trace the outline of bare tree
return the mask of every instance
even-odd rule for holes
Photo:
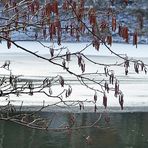
[[[4,97],[8,100],[8,104],[1,107],[1,119],[9,120],[34,128],[49,129],[49,120],[40,117],[35,115],[37,113],[50,106],[57,106],[62,104],[70,109],[74,106],[78,106],[78,109],[83,110],[85,106],[85,103],[92,103],[94,106],[94,112],[97,112],[97,105],[96,105],[98,94],[102,94],[102,103],[105,109],[107,108],[107,94],[111,91],[113,92],[115,97],[118,98],[119,104],[123,110],[124,97],[123,93],[119,86],[119,81],[116,77],[116,72],[112,70],[112,66],[121,66],[125,67],[125,75],[128,75],[130,63],[133,63],[135,72],[138,73],[141,71],[147,72],[146,64],[143,61],[131,58],[126,55],[121,55],[113,51],[110,47],[113,41],[113,33],[117,34],[127,43],[129,42],[129,38],[133,38],[133,45],[137,46],[138,40],[138,29],[139,25],[135,26],[134,30],[131,30],[126,24],[122,24],[117,18],[118,13],[124,10],[128,4],[127,0],[122,1],[121,8],[119,4],[112,6],[115,2],[110,0],[104,3],[104,7],[94,6],[94,0],[91,5],[83,0],[63,0],[61,3],[56,0],[48,0],[44,1],[34,0],[25,0],[21,1],[11,0],[1,0],[1,13],[0,18],[1,22],[0,27],[0,39],[7,42],[7,47],[10,48],[12,44],[31,55],[39,58],[59,67],[77,79],[81,85],[94,92],[94,95],[91,101],[86,99],[82,100],[67,100],[72,93],[73,86],[67,83],[67,82],[63,76],[58,74],[51,78],[45,78],[44,80],[36,82],[29,80],[24,80],[18,76],[13,75],[13,73],[10,68],[10,61],[6,61],[1,67],[9,71],[9,76],[5,76],[0,79],[0,97]],[[51,104],[45,105],[44,100],[42,106],[36,111],[30,114],[24,113],[22,109],[23,101],[19,107],[13,106],[9,98],[13,95],[19,96],[24,94],[33,95],[36,93],[42,93],[50,98],[58,98],[58,101]],[[95,51],[96,49],[99,53],[100,45],[104,46],[115,56],[121,59],[122,62],[108,64],[95,62],[90,58],[84,52],[89,46],[93,46]],[[41,55],[18,44],[13,35],[19,32],[24,34],[27,38],[40,44],[49,50],[49,55],[48,57]],[[71,50],[60,46],[62,42],[69,38],[76,43],[87,36],[89,43],[86,47],[75,52],[71,52]],[[97,71],[90,73],[86,73],[86,60],[92,64],[97,65],[102,67],[102,73]],[[74,56],[76,60],[77,68],[81,70],[81,73],[77,73],[69,66]],[[63,126],[58,127],[58,129],[70,129],[75,122],[75,118],[72,114],[71,119],[71,126],[66,124]],[[42,41],[45,41],[58,44],[60,48],[55,48],[52,46],[46,47]],[[56,84],[62,88],[60,93],[53,92],[53,88]],[[93,123],[86,127],[92,127],[98,122],[101,116],[101,114],[95,123]],[[100,81],[94,79],[97,77],[103,77]],[[20,114],[11,114],[17,111]],[[78,127],[74,127],[74,129],[85,127]],[[92,83],[95,87],[88,84]],[[53,122],[51,117],[50,122]],[[144,20],[139,19],[140,22]]]

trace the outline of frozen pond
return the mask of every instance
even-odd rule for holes
[[[20,49],[13,46],[10,50],[6,48],[6,44],[4,41],[0,46],[0,64],[2,65],[5,60],[11,60],[11,65],[12,73],[16,75],[21,75],[22,78],[37,79],[39,80],[48,77],[59,75],[61,74],[65,78],[67,78],[67,82],[73,85],[73,91],[72,96],[68,99],[75,100],[82,100],[86,99],[89,100],[93,100],[94,92],[91,91],[80,85],[76,78],[68,74],[64,71],[56,66],[54,66],[48,62],[37,58],[20,50]],[[129,75],[125,76],[123,67],[114,67],[111,69],[115,69],[115,74],[120,82],[120,87],[124,94],[124,106],[148,106],[148,75],[145,75],[144,72],[139,74],[135,74],[132,65],[130,68]],[[128,55],[131,57],[138,57],[146,63],[148,63],[148,45],[138,45],[138,49],[132,45],[122,44],[115,44],[111,47],[115,52]],[[89,57],[91,59],[97,62],[102,63],[115,63],[121,60],[113,56],[105,47],[101,46],[100,51],[98,52],[90,46],[85,52]],[[33,96],[23,95],[19,97],[12,96],[11,101],[18,106],[23,99],[25,105],[41,105],[44,99],[47,104],[53,103],[55,100],[49,99],[48,97],[38,94]],[[29,42],[18,42],[19,45],[23,45],[26,48],[33,51],[33,52],[37,52],[37,50],[40,55],[49,56],[49,48],[43,48],[39,43]],[[80,43],[76,44],[72,43],[63,43],[63,47],[68,47],[72,52],[77,51],[85,47],[87,43]],[[119,106],[118,99],[115,98],[112,93],[108,93],[108,106]],[[103,71],[103,67],[93,66],[86,60],[86,72],[96,72],[96,70]],[[70,66],[74,72],[81,73],[76,63],[75,58],[72,59]],[[98,106],[102,106],[102,97],[100,94],[97,104]],[[8,74],[8,72],[1,70],[0,74]],[[6,100],[2,99],[0,104],[5,104]],[[52,44],[48,43],[43,43],[48,46],[53,46]],[[101,80],[102,76],[96,79]],[[85,105],[91,105],[90,103]]]

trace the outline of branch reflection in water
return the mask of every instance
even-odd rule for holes
[[[123,148],[128,147],[144,148],[148,147],[148,126],[147,128],[148,120],[148,112],[138,113],[140,112],[131,113],[110,113],[109,115],[111,120],[107,123],[103,115],[97,124],[96,122],[97,127],[87,128],[75,130],[69,130],[53,131],[47,130],[49,131],[37,130],[33,129],[22,126],[12,122],[6,121],[0,121],[0,147],[3,148],[42,148],[52,147],[57,148],[61,147],[62,148],[70,148],[79,147],[83,148],[87,147],[94,148],[100,147],[101,148]],[[99,115],[98,113],[92,115],[92,113],[76,113],[74,114],[77,119],[75,124],[80,126],[81,125],[88,125],[96,121]],[[69,118],[70,120],[71,114],[69,113],[56,113],[56,115],[49,127],[57,127],[63,123],[67,123],[71,124]],[[43,116],[53,116],[54,113],[44,113]],[[70,126],[75,126],[74,124]]]

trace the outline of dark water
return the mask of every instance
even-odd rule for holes
[[[106,123],[103,116],[98,124],[101,128],[90,128],[78,130],[70,132],[62,131],[58,132],[52,131],[43,131],[27,128],[12,122],[0,121],[0,148],[148,148],[148,113],[113,113],[109,114],[110,118],[110,122]],[[89,113],[84,113],[82,114],[74,114],[77,118],[77,124],[81,125],[90,124],[98,118],[99,114]],[[64,121],[70,114],[59,114],[54,120],[52,126],[56,126]],[[87,144],[86,139],[87,135],[91,137],[91,144]]]

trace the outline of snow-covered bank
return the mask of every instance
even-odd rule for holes
[[[138,46],[137,48],[131,44],[118,43],[114,43],[111,47],[109,46],[113,51],[119,54],[126,54],[131,57],[148,57],[148,45],[146,44],[138,44]],[[71,52],[75,52],[80,50],[84,48],[91,43],[87,42],[88,43],[79,43],[81,42],[73,43],[62,43],[61,46],[58,46],[56,42],[55,44],[48,42],[41,42],[46,46],[58,48],[65,47],[64,53],[65,52],[67,51],[67,47]],[[17,44],[22,46],[29,50],[34,52],[38,52],[40,54],[49,54],[49,48],[43,47],[40,43],[28,41],[18,41]],[[101,45],[100,48],[99,52],[95,50],[92,46],[90,46],[83,52],[88,55],[103,56],[115,56],[103,45]],[[24,51],[17,47],[13,45],[12,44],[11,49],[7,49],[7,44],[4,40],[0,45],[0,53],[4,53],[8,54],[9,53],[11,54],[23,52],[24,54]]]
[[[16,75],[22,75],[21,78],[24,78],[40,80],[44,79],[45,77],[49,77],[62,74],[64,78],[68,78],[67,82],[71,83],[73,87],[73,91],[72,96],[67,99],[74,100],[93,100],[94,92],[91,91],[80,85],[78,81],[71,75],[67,74],[64,70],[52,65],[46,61],[37,58],[22,51],[13,46],[11,49],[7,49],[4,41],[0,46],[0,65],[2,65],[5,60],[11,60],[11,65],[12,73]],[[130,71],[128,76],[125,76],[123,67],[118,68],[114,67],[116,73],[115,73],[120,82],[120,87],[124,94],[124,106],[144,107],[148,107],[148,76],[143,73],[139,74],[135,74],[133,69],[131,65]],[[124,44],[114,44],[111,48],[116,52],[123,54],[128,53],[126,54],[132,57],[138,57],[148,63],[148,45],[138,45],[138,48],[133,47],[135,46]],[[13,104],[20,105],[23,99],[25,105],[42,105],[44,99],[47,105],[59,100],[54,100],[43,95],[39,94],[35,94],[34,96],[23,95],[18,97],[12,95],[11,100]],[[98,52],[90,46],[85,52],[88,54],[91,59],[101,63],[115,63],[120,59],[113,57],[110,53],[105,47],[101,47],[99,52]],[[36,42],[17,42],[26,48],[35,52],[36,50],[40,55],[50,56],[48,48],[44,48],[39,44],[34,43]],[[69,48],[73,52],[77,51],[83,48],[87,45],[83,43],[74,44],[72,43],[65,43],[61,45]],[[106,95],[108,95],[108,106],[114,106],[119,107],[118,99],[114,97],[114,94],[110,93]],[[86,72],[96,72],[96,70],[103,70],[103,68],[97,66],[93,66],[86,60]],[[79,73],[80,71],[76,63],[74,57],[70,63],[70,67],[72,67],[75,72]],[[98,94],[98,98],[97,105],[102,107],[102,95]],[[1,99],[1,105],[7,103],[6,99]],[[0,70],[0,74],[8,74],[7,71]],[[87,103],[84,105],[89,106],[94,104]],[[45,43],[46,45],[50,45],[50,43]],[[100,76],[97,80],[101,80]],[[57,90],[56,86],[54,89]]]

